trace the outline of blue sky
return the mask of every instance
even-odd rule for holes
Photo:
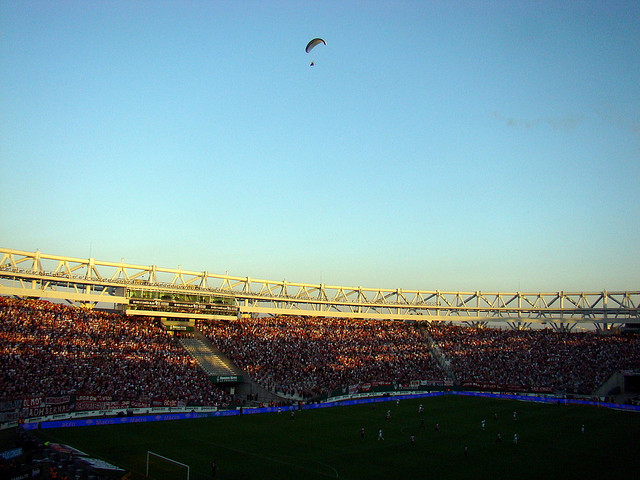
[[[0,1],[0,246],[55,254],[196,270],[273,280],[353,286],[454,291],[636,290],[640,289],[640,2],[341,1]],[[305,54],[305,44],[316,36],[328,42]]]

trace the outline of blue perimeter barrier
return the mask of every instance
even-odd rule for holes
[[[393,395],[309,404],[298,406],[290,406],[255,408],[242,408],[234,410],[223,410],[215,412],[200,413],[162,414],[137,416],[49,421],[37,423],[26,423],[21,426],[27,430],[74,427],[105,425],[118,425],[123,424],[219,417],[267,413],[271,413],[334,407],[386,402],[391,401],[449,395],[458,395],[523,401],[566,405],[568,404],[594,406],[615,409],[640,412],[640,406],[561,398],[484,392],[452,391],[445,392],[439,391],[437,392]]]

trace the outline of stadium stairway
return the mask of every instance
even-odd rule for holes
[[[242,381],[228,386],[233,386],[235,390],[235,395],[243,399],[249,396],[257,403],[266,403],[270,401],[281,402],[288,400],[268,390],[251,380],[249,376],[239,368],[226,356],[203,334],[198,330],[194,330],[192,336],[179,338],[180,343],[198,363],[202,370],[210,377],[220,376],[237,375],[242,377]]]
[[[433,339],[429,333],[424,327],[423,325],[419,325],[419,330],[422,336],[429,347],[430,352],[432,357],[437,363],[442,371],[446,374],[449,379],[455,382],[456,378],[452,368],[451,367],[450,361],[442,351]]]
[[[191,337],[184,337],[180,338],[180,342],[185,349],[194,357],[202,369],[210,376],[243,375],[243,372],[238,368],[197,329]]]

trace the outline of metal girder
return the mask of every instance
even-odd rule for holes
[[[473,324],[483,324],[487,322],[503,322],[515,328],[532,323],[543,323],[563,329],[576,323],[593,323],[604,329],[609,325],[631,323],[640,324],[640,291],[598,292],[452,292],[335,286],[267,280],[177,269],[112,262],[52,255],[0,248],[0,294],[49,298],[60,298],[78,302],[98,302],[127,303],[123,287],[140,286],[154,290],[212,291],[221,296],[233,297],[243,313],[290,315],[333,316],[331,317],[465,322]]]

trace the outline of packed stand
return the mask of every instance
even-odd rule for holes
[[[314,397],[353,385],[373,383],[405,383],[418,380],[444,381],[445,376],[432,357],[419,330],[402,322],[306,317],[271,317],[259,319],[244,319],[228,322],[200,322],[199,327],[204,334],[254,380],[270,390],[305,398]]]
[[[557,332],[549,329],[537,330],[508,330],[436,324],[432,323],[429,329],[430,335],[450,362],[458,384],[467,382],[508,386],[516,386],[523,390],[534,390],[547,389],[561,393],[591,394],[617,370],[640,367],[640,337],[636,335],[604,334],[593,332]]]
[[[0,297],[0,361],[2,368],[0,375],[0,401],[14,400],[42,396],[58,396],[78,394],[111,396],[115,399],[145,401],[160,399],[172,399],[188,405],[214,405],[227,401],[224,392],[214,387],[192,358],[187,354],[176,340],[171,338],[159,322],[148,318],[132,318],[121,315],[84,309],[37,300]]]

